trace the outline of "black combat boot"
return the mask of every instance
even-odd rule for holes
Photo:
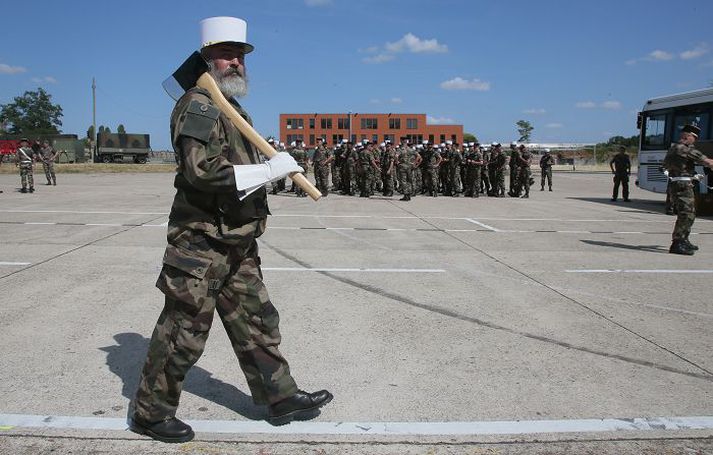
[[[683,240],[674,240],[668,252],[674,254],[689,255],[694,255],[694,250],[688,248]]]
[[[544,191],[544,186],[542,186],[540,191]]]
[[[129,429],[138,434],[146,435],[156,440],[168,443],[181,443],[191,441],[194,437],[194,433],[191,427],[175,417],[157,422],[152,423],[143,421],[135,417],[130,420]]]
[[[311,393],[299,391],[290,397],[269,406],[269,411],[268,422],[273,425],[283,425],[295,420],[304,420],[316,417],[317,410],[331,401],[333,397],[331,393],[325,390],[321,390],[317,392]]]
[[[549,188],[550,193],[551,192],[553,191],[551,185]]]
[[[400,199],[398,200],[403,201],[410,201],[411,199],[409,195],[407,194],[405,195]]]
[[[23,187],[21,190],[21,193],[27,193],[27,188]]]
[[[34,187],[30,187],[29,190],[30,193],[34,193],[35,191]]]
[[[691,243],[688,238],[687,238],[683,240],[683,242],[688,249],[695,251],[696,251],[700,248],[698,246]]]

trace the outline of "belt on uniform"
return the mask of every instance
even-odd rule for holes
[[[677,182],[689,182],[693,180],[693,178],[691,177],[669,177],[670,181]]]

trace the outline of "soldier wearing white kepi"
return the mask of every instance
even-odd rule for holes
[[[29,188],[29,192],[32,193],[35,191],[34,186],[33,166],[34,154],[33,150],[29,145],[29,140],[26,138],[22,138],[19,143],[19,147],[16,152],[16,160],[15,164],[20,168],[21,186],[22,184],[21,193],[27,193]]]

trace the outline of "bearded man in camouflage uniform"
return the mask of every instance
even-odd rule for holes
[[[332,399],[328,391],[309,393],[300,391],[291,375],[288,364],[278,349],[280,338],[278,313],[271,302],[262,278],[256,238],[264,232],[268,211],[265,184],[302,170],[288,153],[281,153],[262,164],[256,151],[231,122],[215,105],[210,93],[194,86],[178,101],[171,117],[171,135],[178,166],[174,184],[176,192],[168,223],[168,243],[163,260],[163,267],[156,284],[165,295],[165,305],[154,330],[137,392],[130,411],[130,430],[166,442],[186,442],[194,437],[192,429],[175,417],[185,375],[202,354],[216,310],[227,333],[256,403],[269,405],[268,421],[274,424],[284,424],[295,418],[305,418]],[[245,76],[244,55],[254,48],[245,42],[246,23],[240,19],[222,17],[203,20],[203,56],[208,60],[212,75],[225,96],[249,123],[250,118],[233,97],[243,96],[248,91]],[[229,27],[230,33],[210,33],[221,24]]]
[[[695,219],[695,204],[694,185],[695,165],[698,164],[713,168],[713,160],[707,157],[693,146],[701,130],[695,125],[685,125],[682,130],[679,142],[671,146],[664,160],[663,165],[668,171],[669,175],[672,200],[677,213],[677,217],[672,236],[672,243],[669,252],[674,254],[693,255],[698,247],[690,243],[688,238]]]

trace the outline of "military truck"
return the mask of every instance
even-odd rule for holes
[[[97,152],[95,156],[95,161],[106,163],[133,161],[134,163],[143,164],[147,162],[150,149],[150,139],[148,134],[101,133],[97,133]]]

